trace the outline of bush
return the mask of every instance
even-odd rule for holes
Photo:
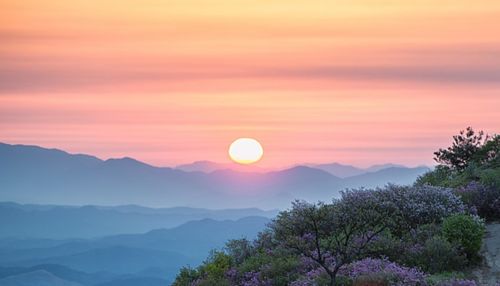
[[[392,203],[397,206],[398,212],[394,214],[398,222],[397,226],[392,229],[394,234],[401,235],[424,224],[440,223],[442,219],[453,214],[462,213],[465,211],[465,206],[458,196],[454,195],[451,189],[429,186],[402,186],[390,185],[385,188],[378,190],[379,196],[383,197],[383,201],[387,203]]]
[[[445,272],[433,275],[427,277],[427,281],[428,285],[433,286],[476,286],[477,284],[474,280],[470,280],[465,277],[464,273],[456,272]]]
[[[397,208],[393,202],[384,198],[379,190],[363,190],[350,190],[342,193],[342,198],[330,204],[313,204],[297,201],[293,203],[292,209],[280,213],[270,226],[275,235],[275,239],[285,248],[294,250],[296,254],[311,259],[329,275],[331,284],[336,284],[337,272],[342,266],[365,256],[366,250],[378,234],[392,227],[397,223],[392,218],[392,214],[397,213]]]
[[[480,183],[486,186],[492,187],[493,188],[500,189],[500,166],[496,166],[496,168],[490,168],[484,169],[478,174],[479,180]]]
[[[452,280],[444,281],[436,285],[439,286],[477,286],[477,283],[473,280],[455,279]]]
[[[453,137],[453,145],[445,149],[440,149],[434,153],[436,162],[441,163],[434,170],[423,175],[418,178],[415,185],[429,185],[447,187],[463,187],[474,180],[484,185],[494,187],[500,190],[500,135],[487,136],[481,131],[477,133],[469,127],[466,131],[461,131],[459,135]]]
[[[410,285],[426,285],[425,281],[426,275],[418,269],[405,267],[389,261],[385,259],[379,259],[365,258],[365,259],[352,263],[340,269],[341,274],[352,279],[354,283],[353,285]],[[359,284],[363,281],[368,281],[373,281],[367,284]],[[382,284],[386,282],[387,280],[387,284]]]
[[[479,221],[468,215],[458,214],[446,218],[443,223],[443,235],[450,243],[458,243],[463,249],[468,258],[470,259],[478,256],[478,253],[481,247],[485,229],[484,225]]]
[[[482,239],[482,225],[471,217],[463,215],[466,208],[460,198],[447,188],[427,186],[400,186],[390,185],[384,188],[343,191],[341,198],[330,203],[311,204],[299,201],[294,203],[292,209],[281,212],[266,231],[262,232],[256,240],[252,242],[243,239],[230,241],[222,252],[214,252],[199,268],[182,270],[173,285],[202,285],[329,285],[333,283],[340,285],[381,285],[386,282],[390,285],[423,285],[424,274],[415,268],[404,267],[399,265],[416,266],[428,271],[454,270],[462,268],[465,260],[462,249],[467,250],[468,258],[477,253],[477,243],[474,239],[478,231],[474,226],[480,226],[479,247]],[[445,222],[447,229],[440,229],[443,218],[450,217]],[[391,260],[370,259],[366,257],[387,257]]]
[[[405,254],[403,262],[408,265],[419,268],[429,273],[436,273],[445,271],[458,270],[465,268],[467,264],[467,259],[460,251],[459,247],[451,243],[444,238],[439,236],[435,236],[428,239],[421,245],[418,244],[411,246]]]
[[[200,286],[208,286],[212,285],[229,286],[229,281],[226,279],[225,274],[231,265],[231,257],[222,252],[213,251],[205,262],[201,266],[196,269],[192,269],[187,267],[182,268],[179,274],[172,285],[175,286],[189,286],[193,285]]]
[[[477,212],[477,214],[483,218],[488,221],[496,220],[500,220],[500,188],[496,188],[492,186],[485,186],[476,182],[470,182],[466,187],[460,188],[456,190],[456,194],[459,195],[467,206]]]
[[[461,272],[440,272],[442,273],[438,273],[431,275],[429,275],[426,279],[428,285],[434,286],[454,280],[464,280],[465,278],[465,274]]]
[[[438,165],[435,169],[424,174],[418,177],[415,183],[416,186],[422,186],[427,185],[443,187],[455,187],[457,186],[453,178],[455,173],[450,168],[446,166]]]
[[[187,286],[191,285],[191,283],[199,278],[200,278],[199,273],[194,269],[187,267],[182,267],[180,271],[172,285],[173,286]]]
[[[288,285],[293,281],[299,278],[304,271],[301,267],[298,257],[289,254],[281,249],[275,249],[275,252],[267,252],[262,250],[245,259],[242,263],[233,267],[226,272],[226,277],[228,278],[232,285],[265,285],[269,284],[279,286],[284,285],[282,286]]]

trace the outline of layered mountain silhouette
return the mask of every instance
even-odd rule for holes
[[[89,204],[106,205],[133,204],[152,206],[181,206],[219,208],[233,208],[256,207],[267,209],[286,208],[293,199],[302,199],[310,201],[327,200],[338,196],[341,189],[365,186],[380,186],[387,183],[410,184],[420,175],[428,171],[426,167],[409,168],[396,166],[374,170],[365,170],[366,172],[343,178],[333,175],[332,167],[324,167],[298,166],[284,170],[263,172],[242,172],[230,169],[215,169],[210,172],[188,171],[163,167],[155,167],[130,158],[102,160],[89,155],[71,154],[55,149],[47,149],[35,146],[0,144],[0,200],[5,201],[50,204],[65,204],[76,205]],[[339,175],[346,176],[345,172]]]
[[[109,285],[148,285],[147,283],[160,283],[159,279],[165,283],[174,277],[180,267],[187,265],[196,265],[202,261],[211,249],[221,249],[229,239],[247,238],[252,239],[270,222],[269,218],[254,216],[233,220],[221,220],[205,219],[186,223],[174,228],[153,230],[142,234],[127,234],[103,237],[98,239],[56,240],[48,245],[47,240],[33,239],[16,248],[6,247],[5,243],[0,242],[0,282],[7,278],[8,285],[18,285],[13,283],[23,283],[30,281],[36,284],[17,284],[20,285],[37,285],[36,281],[46,281],[55,285],[67,285],[65,283],[75,283],[83,285]],[[35,245],[39,247],[29,247]]]
[[[2,245],[14,247],[30,242],[17,239],[11,242],[5,238],[13,237],[58,239],[81,238],[91,238],[124,233],[141,233],[160,228],[171,228],[193,220],[208,219],[222,220],[237,219],[252,216],[273,217],[277,214],[277,210],[269,211],[263,211],[255,208],[241,209],[210,210],[181,207],[156,209],[130,205],[113,207],[87,206],[78,207],[72,206],[32,205],[24,205],[13,203],[0,203],[0,248]],[[43,246],[52,242],[37,241]]]
[[[420,175],[428,171],[426,167],[409,168],[398,165],[387,164],[361,168],[337,163],[325,164],[306,164],[280,170],[271,170],[202,161],[170,168],[152,166],[131,158],[102,160],[90,155],[72,154],[56,149],[48,149],[36,146],[0,144],[0,255],[0,285],[122,286],[133,285],[168,285],[181,267],[187,265],[197,266],[211,249],[221,249],[229,239],[246,238],[252,239],[270,222],[280,209],[287,208],[294,199],[330,201],[346,188],[383,186],[388,183],[410,184]]]

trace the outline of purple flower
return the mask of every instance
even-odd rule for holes
[[[377,274],[382,274],[388,277],[392,283],[392,285],[425,285],[425,281],[426,275],[418,269],[405,267],[389,261],[385,259],[379,259],[365,258],[365,259],[352,263],[340,269],[340,274],[349,277],[354,280],[362,276]]]

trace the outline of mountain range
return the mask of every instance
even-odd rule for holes
[[[105,282],[111,285],[147,285],[161,282],[166,283],[171,280],[182,266],[199,264],[212,249],[221,249],[228,240],[242,238],[252,239],[270,222],[269,218],[254,216],[233,220],[220,220],[206,219],[188,222],[174,228],[166,229],[156,229],[142,234],[124,234],[92,239],[73,239],[51,240],[34,238],[25,240],[13,248],[9,239],[0,239],[0,285],[72,285],[76,283],[80,285],[100,285]],[[42,282],[50,284],[36,284],[37,280]]]
[[[36,146],[0,144],[0,256],[0,285],[15,286],[29,285],[74,286],[147,286],[168,285],[182,266],[199,264],[212,249],[221,249],[228,240],[240,238],[254,239],[279,211],[290,206],[290,202],[296,199],[328,201],[339,196],[341,190],[348,188],[383,186],[388,183],[411,184],[420,175],[428,171],[426,166],[410,168],[401,165],[385,164],[362,168],[337,163],[323,164],[304,164],[278,170],[201,161],[174,167],[156,167],[128,157],[104,160],[89,155],[68,153],[57,149],[49,149]]]
[[[0,146],[0,200],[28,203],[80,205],[84,204],[107,205],[134,204],[157,207],[184,206],[210,208],[240,208],[257,207],[265,209],[287,208],[294,199],[302,199],[310,201],[327,201],[339,196],[341,190],[347,188],[383,186],[388,183],[410,184],[420,175],[428,171],[428,167],[417,167],[413,168],[389,165],[374,167],[360,171],[351,166],[343,167],[339,165],[301,165],[282,170],[258,172],[245,172],[229,169],[214,169],[206,172],[183,168],[155,167],[131,158],[102,160],[90,155],[70,154],[60,150],[43,148],[36,146],[2,144]],[[340,176],[333,175],[334,171]]]
[[[161,228],[172,228],[191,221],[204,219],[225,220],[231,219],[233,220],[253,216],[272,218],[277,214],[278,210],[264,211],[256,208],[242,209],[233,209],[213,210],[182,207],[156,209],[132,205],[111,207],[91,206],[92,205],[78,207],[74,206],[36,205],[25,205],[8,202],[0,202],[0,247],[9,241],[1,238],[16,238],[10,248],[24,244],[18,238],[39,238],[54,239],[91,238],[124,233],[140,233]]]

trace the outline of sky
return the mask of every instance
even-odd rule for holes
[[[389,162],[411,165],[433,164],[432,152],[451,143],[451,136],[468,126],[494,133],[500,132],[500,0],[420,0],[416,1],[340,0],[321,1],[301,0],[252,1],[248,0],[143,0],[0,1],[0,142],[36,145],[95,155],[102,158],[129,156],[158,166],[170,166],[200,160],[228,162],[227,148],[238,137],[253,137],[260,141],[264,149],[264,157],[258,164],[264,167],[279,167],[302,163],[342,162],[361,166]]]

